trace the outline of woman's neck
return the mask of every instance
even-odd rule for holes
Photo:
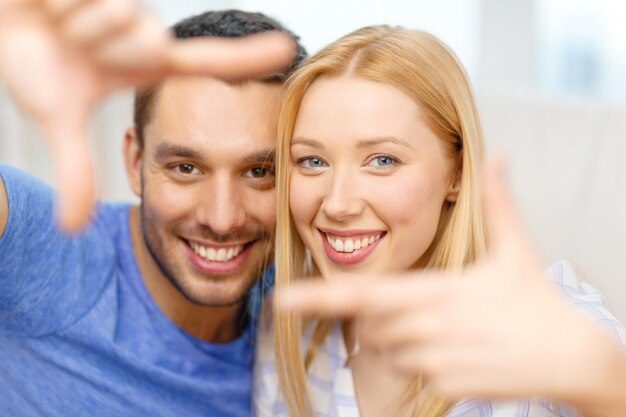
[[[402,374],[393,368],[389,359],[384,356],[375,346],[361,345],[358,339],[358,324],[353,321],[342,321],[342,328],[344,341],[348,355],[346,366],[350,368],[352,372],[355,392],[361,417],[372,417],[381,415],[399,417],[410,416],[415,403],[407,400],[407,390],[411,387],[414,377]]]

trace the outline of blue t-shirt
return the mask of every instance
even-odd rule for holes
[[[255,318],[250,319],[242,336],[229,344],[211,344],[192,337],[168,319],[154,302],[143,283],[134,254],[130,234],[128,205],[101,205],[93,223],[83,235],[71,237],[58,233],[53,216],[53,190],[35,179],[13,168],[0,165],[0,174],[7,188],[9,207],[8,225],[0,241],[0,416],[92,416],[113,417],[136,416],[165,417],[250,416]]]

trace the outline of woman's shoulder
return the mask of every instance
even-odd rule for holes
[[[561,260],[553,263],[547,271],[550,280],[572,307],[588,316],[594,322],[606,329],[616,341],[626,348],[626,329],[610,310],[606,299],[603,293],[590,284],[581,279],[581,274],[575,266],[567,261]]]
[[[530,399],[503,401],[494,401],[475,399],[467,399],[456,404],[450,412],[447,417],[508,417],[513,416],[536,417],[581,417],[578,413],[572,409],[566,406],[541,399]]]

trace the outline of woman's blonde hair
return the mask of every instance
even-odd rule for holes
[[[448,47],[432,35],[424,32],[384,26],[374,26],[360,29],[336,41],[305,62],[287,81],[278,124],[277,159],[277,225],[276,248],[276,288],[288,286],[293,280],[312,273],[311,266],[307,266],[306,249],[295,228],[289,209],[290,149],[294,127],[302,99],[310,85],[319,78],[350,76],[394,86],[412,98],[420,107],[431,130],[446,144],[461,184],[456,202],[444,207],[436,238],[420,262],[420,266],[434,268],[453,268],[463,266],[483,255],[486,250],[486,235],[479,187],[480,181],[479,174],[483,161],[484,148],[481,129],[475,102],[469,82],[462,65]],[[315,347],[322,343],[330,328],[329,323],[318,320],[306,358],[302,349],[303,323],[298,316],[275,309],[274,314],[276,359],[281,388],[291,414],[298,417],[315,415],[306,381],[306,368],[312,359]],[[415,400],[414,416],[442,416],[449,410],[450,404],[436,397],[420,398],[421,384],[417,382],[411,386],[411,398]]]

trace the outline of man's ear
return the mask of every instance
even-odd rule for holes
[[[140,198],[142,194],[142,186],[141,173],[143,150],[140,145],[136,130],[133,126],[126,130],[124,139],[123,150],[127,175],[132,191]]]

